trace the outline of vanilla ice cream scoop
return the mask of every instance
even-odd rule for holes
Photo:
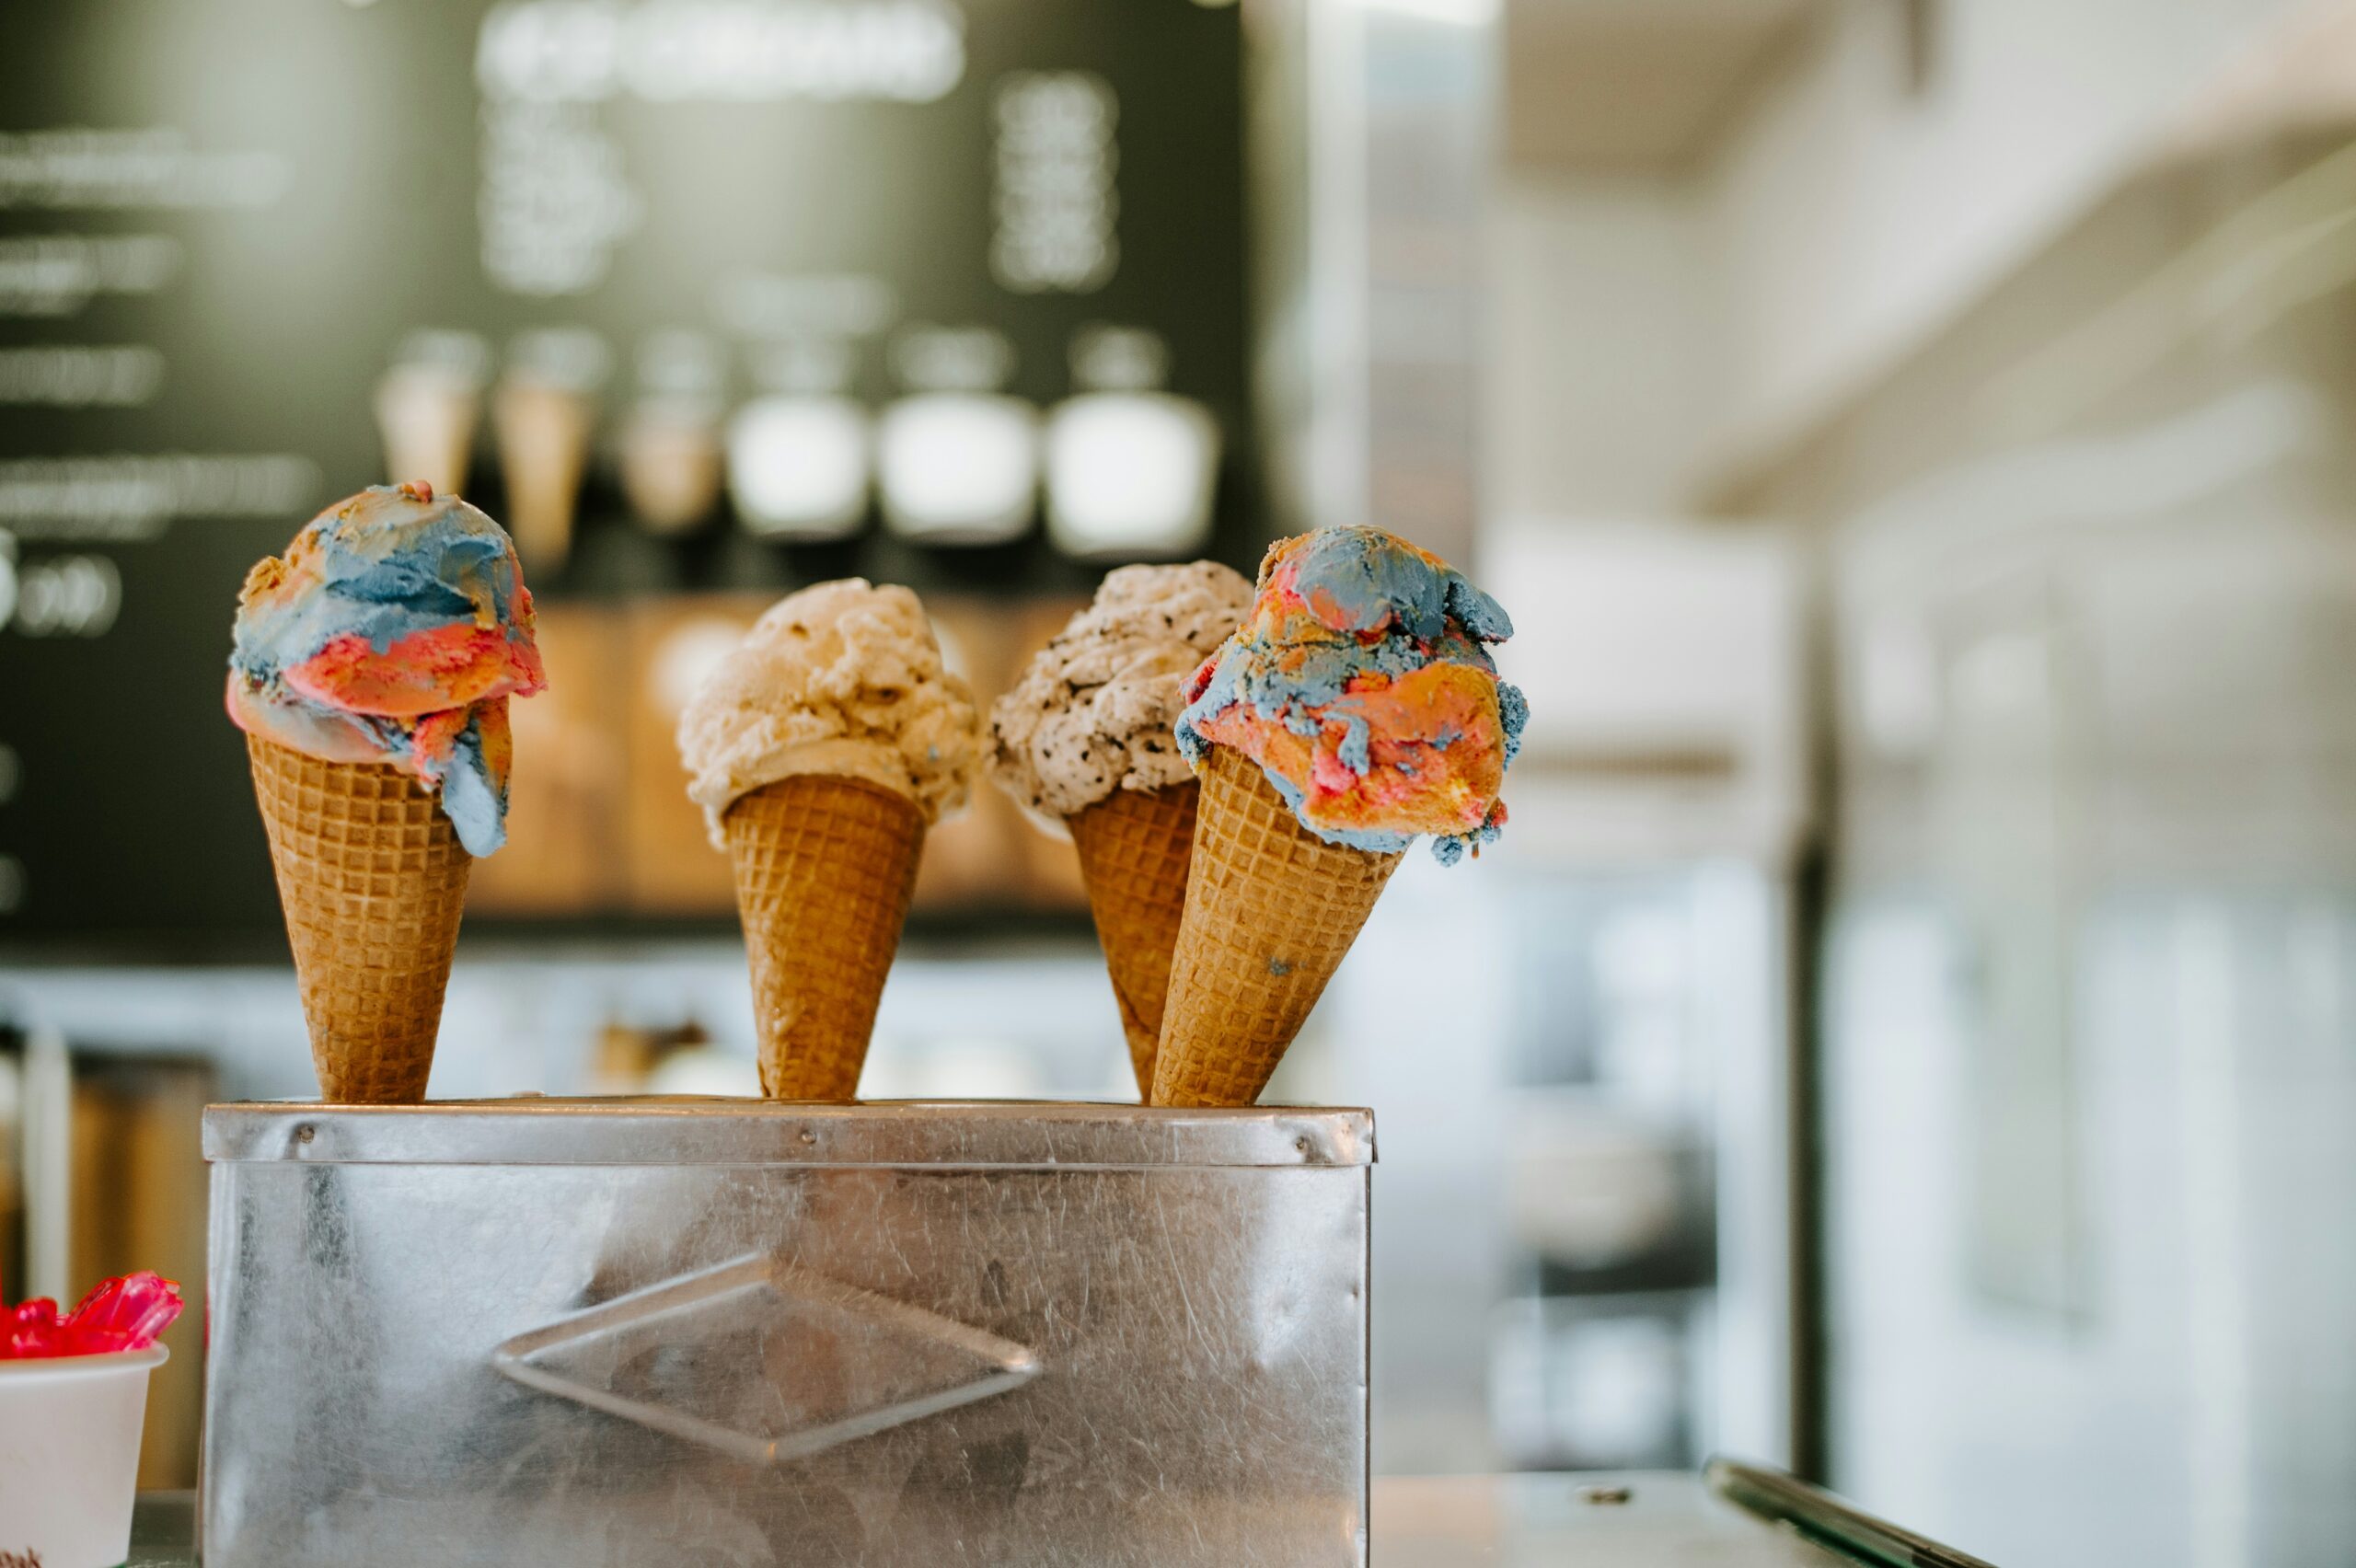
[[[973,695],[963,680],[947,673],[922,605],[910,589],[852,579],[814,585],[772,605],[705,680],[680,717],[678,740],[693,801],[704,808],[714,845],[727,847],[721,819],[739,797],[791,776],[823,774],[861,779],[910,799],[930,824],[964,805],[980,757],[981,733]]]
[[[1181,689],[1187,676],[1233,632],[1251,608],[1253,589],[1246,579],[1218,562],[1201,561],[1183,565],[1124,567],[1107,574],[1091,605],[1031,661],[1022,679],[992,709],[990,771],[993,780],[1034,814],[1051,821],[1068,817],[1122,790],[1156,790],[1192,778],[1173,736],[1173,723],[1185,704]]]

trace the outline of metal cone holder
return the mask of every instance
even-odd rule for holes
[[[995,1562],[1025,1568],[1361,1563],[1366,1560],[1368,1226],[1373,1124],[1366,1111],[1279,1108],[1187,1111],[1075,1104],[524,1100],[398,1107],[235,1104],[206,1113],[205,1152],[213,1166],[212,1308],[202,1538],[209,1568],[630,1564],[687,1560],[779,1564]]]

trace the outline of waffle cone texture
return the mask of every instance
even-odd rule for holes
[[[1256,764],[1227,746],[1212,745],[1204,763],[1184,909],[1173,952],[1150,1103],[1180,1107],[1245,1106],[1254,1102],[1343,959],[1402,857],[1326,843],[1303,827]]]
[[[855,1097],[883,987],[897,947],[911,897],[926,824],[915,802],[879,786],[832,775],[791,777],[747,793],[732,804],[722,822],[731,854],[750,969],[763,1092],[772,1099],[848,1101]]]
[[[424,1099],[471,863],[436,797],[409,773],[389,765],[325,762],[253,735],[247,736],[252,777],[271,853],[322,1096],[334,1103],[407,1104]]]
[[[1182,922],[1200,787],[1189,780],[1153,791],[1122,790],[1065,820],[1076,847],[1092,917],[1107,963],[1140,1093],[1149,1096],[1173,953]]]

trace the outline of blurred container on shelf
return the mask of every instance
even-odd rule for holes
[[[413,331],[403,340],[375,392],[374,409],[385,452],[387,482],[427,481],[437,493],[464,493],[490,366],[490,348],[477,333],[428,329]]]
[[[999,392],[1013,369],[1013,349],[1002,334],[986,328],[915,327],[904,330],[893,342],[892,366],[908,393],[884,407],[876,422],[875,465],[884,525],[909,540],[939,545],[972,546],[1005,543],[1029,533],[1037,512],[1039,468],[1038,411],[1030,402]]]
[[[870,413],[848,395],[853,363],[849,344],[832,340],[800,340],[769,347],[756,357],[756,375],[763,392],[735,412],[727,432],[727,487],[738,517],[745,530],[764,538],[807,542],[841,539],[858,532],[866,520],[871,487],[872,432]]]
[[[576,509],[598,414],[597,394],[610,369],[610,354],[602,338],[581,329],[542,329],[518,334],[509,344],[504,369],[492,399],[492,420],[507,511],[504,520],[527,569],[560,569],[571,554]]]
[[[727,363],[722,345],[707,335],[680,329],[653,333],[640,344],[637,359],[637,400],[625,418],[617,438],[620,486],[637,521],[653,534],[669,536],[692,532],[710,520],[722,493],[723,465],[722,418],[727,389]]]
[[[1075,333],[1068,359],[1076,395],[1053,408],[1045,421],[1044,444],[1048,536],[1061,552],[1081,559],[1124,559],[1183,556],[1199,551],[1209,539],[1220,451],[1219,431],[1209,411],[1197,402],[1166,393],[1168,349],[1161,336],[1142,329],[1095,325]]]

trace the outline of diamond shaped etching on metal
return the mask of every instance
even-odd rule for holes
[[[756,1254],[648,1286],[509,1339],[491,1353],[494,1368],[516,1383],[755,1463],[779,1463],[1012,1389],[1036,1377],[1042,1365],[1031,1349],[939,1314],[826,1278],[775,1254]]]

